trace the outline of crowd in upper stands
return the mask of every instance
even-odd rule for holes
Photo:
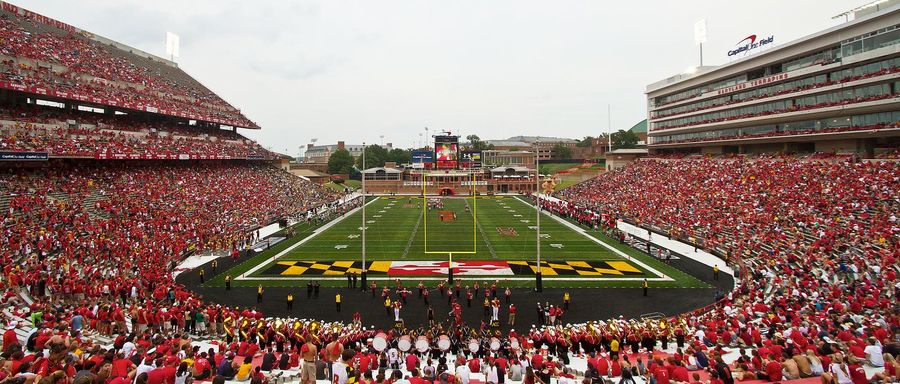
[[[151,122],[128,116],[114,116],[89,112],[63,112],[51,107],[22,107],[18,108],[0,108],[0,151],[31,151],[46,152],[55,157],[93,157],[112,158],[136,155],[142,158],[177,158],[180,154],[198,158],[215,158],[225,156],[232,158],[276,158],[275,154],[263,148],[257,143],[233,131],[197,126],[190,126],[164,122]]]
[[[213,121],[220,120],[227,121],[243,127],[257,127],[237,110],[181,70],[158,61],[154,61],[93,40],[85,33],[64,29],[39,22],[35,18],[0,9],[0,62],[0,80],[29,87],[39,87],[43,89],[111,100],[120,104],[129,103],[169,110],[179,110],[183,114],[206,116]]]

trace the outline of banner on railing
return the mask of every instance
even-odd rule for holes
[[[29,152],[7,151],[0,151],[0,161],[45,161],[49,160],[49,152]]]

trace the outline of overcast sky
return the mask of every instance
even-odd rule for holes
[[[263,130],[243,132],[274,150],[292,154],[315,137],[321,144],[344,140],[350,143],[386,141],[405,148],[416,144],[425,126],[464,135],[475,133],[488,140],[518,135],[545,135],[578,138],[607,131],[607,104],[611,104],[613,129],[625,129],[646,117],[645,86],[698,64],[698,50],[693,41],[694,22],[707,19],[709,41],[704,46],[704,64],[727,63],[726,52],[747,35],[773,36],[779,45],[840,23],[830,18],[869,0],[640,1],[562,0],[355,0],[290,1],[110,0],[18,0],[13,3],[98,34],[161,56],[165,54],[165,31],[181,35],[180,66],[262,126]]]

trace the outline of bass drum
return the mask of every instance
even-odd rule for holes
[[[397,346],[401,351],[405,352],[409,351],[412,346],[411,340],[410,336],[406,335],[404,335],[399,338]]]
[[[372,344],[373,348],[378,351],[380,352],[385,350],[387,346],[387,339],[385,334],[383,333],[378,333],[374,338]]]
[[[489,346],[492,351],[497,351],[500,349],[501,345],[500,341],[497,337],[492,337],[490,340]]]
[[[469,340],[468,347],[470,352],[473,353],[477,353],[480,347],[478,340],[477,340],[473,338]]]
[[[516,350],[518,350],[520,346],[519,344],[519,340],[517,338],[511,337],[510,336],[509,344],[511,349]]]
[[[447,351],[449,350],[451,345],[450,338],[446,335],[440,335],[438,339],[437,344],[438,348],[442,351]]]
[[[429,344],[428,340],[426,336],[419,336],[416,341],[415,343],[415,347],[418,352],[423,353],[427,352],[429,349]]]

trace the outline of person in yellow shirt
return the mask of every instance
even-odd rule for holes
[[[234,378],[235,381],[248,381],[252,372],[252,361],[253,357],[250,356],[245,357],[243,362],[240,366]]]
[[[262,303],[263,298],[263,294],[264,290],[261,284],[258,286],[257,295],[257,303]]]
[[[287,310],[291,311],[293,308],[293,304],[294,298],[291,292],[287,296]]]
[[[340,293],[337,293],[335,297],[336,308],[337,312],[340,312],[341,310],[341,300],[342,298]]]
[[[231,277],[230,275],[226,275],[225,278],[225,284],[226,290],[230,290],[231,288]]]
[[[570,299],[570,295],[568,291],[567,290],[564,294],[563,300],[564,302],[564,310],[569,310]]]
[[[387,314],[390,315],[392,304],[390,297],[386,297],[384,303],[384,307]]]
[[[648,280],[645,278],[642,283],[643,292],[643,296],[648,296],[648,289],[649,287]]]
[[[718,280],[719,270],[718,266],[717,264],[713,266],[713,276],[714,280]]]
[[[619,343],[617,339],[613,337],[613,339],[610,343],[610,358],[614,360],[618,359],[619,353]]]

